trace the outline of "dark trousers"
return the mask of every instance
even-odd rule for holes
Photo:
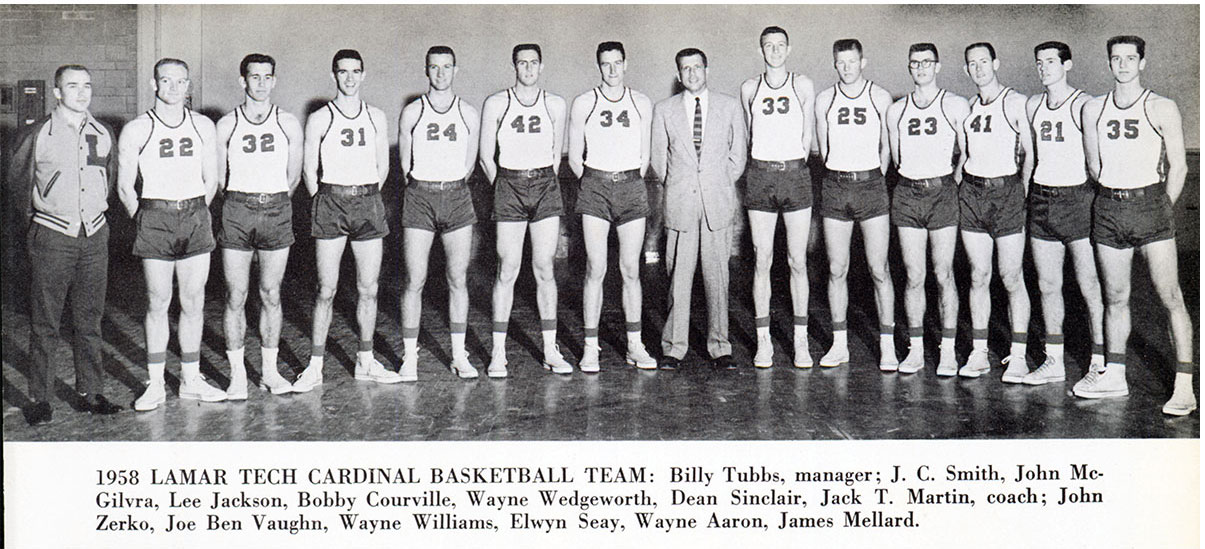
[[[31,306],[31,343],[32,367],[30,383],[30,398],[38,402],[49,401],[54,375],[51,358],[57,346],[63,309],[69,296],[71,305],[72,343],[77,391],[90,395],[102,390],[102,348],[101,325],[106,298],[109,230],[107,224],[90,237],[82,235],[72,238],[33,222],[27,239],[31,266],[30,300]]]

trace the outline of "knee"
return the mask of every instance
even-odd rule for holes
[[[1039,277],[1038,284],[1040,293],[1044,295],[1061,295],[1062,289],[1062,281],[1061,277]]]
[[[449,271],[445,274],[446,281],[450,291],[464,291],[467,287],[467,275],[465,271],[459,270]]]
[[[1105,304],[1109,307],[1127,307],[1129,302],[1130,293],[1128,288],[1106,288],[1104,292],[1104,298]]]
[[[280,289],[276,287],[277,288],[259,287],[259,297],[264,307],[271,308],[279,308],[281,303]]]
[[[770,271],[773,261],[773,246],[759,246],[754,244],[754,260],[756,273],[765,274]],[[792,259],[791,264],[795,263]]]
[[[172,298],[170,291],[164,292],[148,291],[147,313],[157,315],[166,315],[170,306]]]
[[[948,266],[934,269],[934,279],[938,286],[944,288],[948,287],[952,288],[954,283],[952,268]],[[918,284],[923,285],[924,275],[923,267],[917,276]],[[911,275],[908,279],[912,280]]]
[[[588,282],[595,283],[601,283],[607,272],[607,266],[605,261],[588,261],[586,269],[586,278]]]
[[[990,268],[980,267],[972,267],[970,275],[971,285],[975,287],[985,287],[990,283],[991,273],[992,273]]]
[[[848,261],[836,260],[830,259],[829,266],[829,276],[830,280],[842,280],[846,278],[848,273]]]
[[[922,267],[921,269],[906,269],[906,282],[905,284],[906,290],[913,291],[923,289],[925,281],[925,271]],[[940,277],[935,276],[935,277],[940,284]]]
[[[519,262],[505,259],[499,262],[497,277],[498,281],[509,284],[513,284],[517,278],[520,268]]]
[[[246,289],[229,287],[227,289],[227,308],[233,310],[241,310],[244,308],[247,298],[248,293]],[[264,292],[261,289],[261,298]]]
[[[1007,292],[1012,292],[1024,289],[1024,279],[1020,268],[1003,270],[1000,273],[1002,283]]]
[[[621,276],[625,284],[631,283],[639,280],[639,262],[638,258],[631,258],[629,259],[621,259],[619,264]]]
[[[202,291],[193,292],[188,294],[181,293],[180,300],[181,314],[190,316],[202,314],[204,303],[204,292]]]
[[[1178,285],[1174,285],[1166,289],[1161,289],[1158,293],[1163,304],[1169,311],[1178,312],[1186,309],[1181,289]]]
[[[554,281],[554,267],[552,261],[542,260],[533,261],[533,274],[538,282],[543,283]],[[510,278],[513,280],[517,274],[517,268]]]
[[[319,303],[325,304],[329,304],[333,302],[336,292],[336,286],[320,283],[318,287],[317,296],[316,298]]]
[[[871,277],[874,284],[878,285],[890,283],[890,271],[888,266],[885,262],[878,264],[872,264],[868,266],[868,269]]]

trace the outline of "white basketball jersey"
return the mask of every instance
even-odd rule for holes
[[[916,105],[912,93],[907,96],[905,107],[898,124],[899,142],[899,174],[904,177],[916,180],[945,176],[953,173],[953,153],[956,142],[956,131],[944,112],[944,98],[947,91],[941,90],[933,101],[923,109]]]
[[[376,147],[377,132],[386,130],[383,126],[378,126],[372,118],[367,104],[361,101],[359,111],[349,118],[333,101],[327,104],[332,121],[320,141],[319,163],[321,170],[321,182],[334,185],[354,186],[380,183],[377,164]]]
[[[1114,93],[1110,92],[1105,98],[1104,107],[1097,123],[1099,156],[1101,163],[1100,182],[1103,186],[1113,188],[1137,188],[1159,183],[1162,179],[1162,162],[1165,151],[1162,137],[1150,122],[1146,109],[1146,103],[1151,92],[1147,90],[1128,108],[1120,108],[1115,103]]]
[[[825,164],[829,170],[853,172],[877,169],[881,167],[880,151],[882,134],[881,116],[871,98],[872,82],[867,81],[859,93],[852,97],[846,95],[839,84],[834,86],[833,100],[825,114],[827,126],[827,153]]]
[[[466,161],[470,140],[477,138],[470,134],[469,127],[465,121],[461,111],[460,98],[456,96],[447,111],[440,112],[435,109],[424,94],[420,99],[422,109],[418,120],[411,133],[411,177],[418,180],[439,182],[460,180],[466,177]]]
[[[641,169],[641,145],[642,133],[641,116],[629,88],[625,87],[622,95],[618,101],[612,101],[605,96],[598,87],[594,89],[594,105],[585,122],[584,133],[586,147],[584,165],[600,171],[617,172]]]
[[[553,162],[552,153],[555,147],[554,140],[554,124],[546,103],[546,92],[541,89],[532,105],[523,105],[513,90],[507,89],[508,103],[497,129],[498,162],[499,166],[510,169],[523,170],[547,167]]]
[[[1058,107],[1052,109],[1048,105],[1048,96],[1044,91],[1030,124],[1036,139],[1036,164],[1033,175],[1034,183],[1046,186],[1071,186],[1078,185],[1086,181],[1087,175],[1081,128],[1075,120],[1072,112],[1075,101],[1083,92],[1075,89]]]
[[[288,191],[287,171],[289,156],[289,141],[279,121],[279,107],[274,105],[265,119],[257,124],[246,117],[242,105],[235,110],[235,125],[227,146],[227,190],[249,193],[276,193]]]
[[[803,147],[804,121],[803,102],[799,99],[794,86],[795,74],[789,73],[788,78],[777,88],[771,87],[767,82],[764,74],[759,77],[758,84],[750,105],[751,121],[751,157],[757,160],[774,161],[805,159],[809,153]]]
[[[203,167],[202,139],[193,119],[196,115],[190,110],[184,108],[184,117],[178,125],[170,126],[160,119],[154,110],[147,111],[153,127],[139,154],[138,168],[142,178],[141,199],[183,200],[206,195],[205,186],[202,174]]]
[[[1011,175],[1017,172],[1017,148],[1019,144],[1019,132],[1013,129],[1004,112],[1005,97],[1011,92],[1011,88],[1005,88],[991,101],[985,104],[980,98],[973,102],[969,116],[963,121],[964,131],[966,135],[968,157],[963,169],[968,174],[988,178]]]

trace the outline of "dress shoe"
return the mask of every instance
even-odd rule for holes
[[[733,355],[727,354],[712,359],[713,368],[717,370],[736,370],[737,368],[732,356]]]
[[[91,394],[89,395],[83,395],[84,411],[92,414],[103,415],[108,415],[115,414],[121,411],[122,407],[109,401],[102,394]]]
[[[29,425],[33,426],[49,422],[52,418],[52,409],[49,402],[41,401],[43,402],[36,402],[23,410],[25,418]]]
[[[678,369],[682,363],[681,359],[670,356],[665,356],[658,362],[658,368],[662,370],[672,371]]]

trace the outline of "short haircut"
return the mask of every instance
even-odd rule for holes
[[[362,71],[364,68],[364,62],[359,52],[353,49],[342,49],[337,51],[332,60],[331,69],[334,74],[338,69],[338,62],[345,59],[353,59],[359,61],[361,66]]]
[[[517,56],[519,52],[530,50],[536,52],[537,54],[538,61],[542,63],[542,50],[538,44],[531,43],[517,44],[512,50],[512,64],[517,63]]]
[[[159,69],[164,66],[169,65],[177,65],[183,67],[187,72],[189,69],[187,63],[182,60],[171,58],[162,58],[154,64],[153,74],[156,81],[159,77]]]
[[[1140,37],[1133,35],[1119,35],[1108,39],[1106,46],[1108,56],[1112,57],[1112,47],[1118,44],[1130,44],[1135,46],[1140,59],[1144,59],[1145,55],[1145,40]]]
[[[912,54],[920,52],[929,51],[933,53],[935,60],[939,61],[940,59],[937,47],[932,43],[915,43],[909,46],[908,53],[909,59]]]
[[[992,61],[997,60],[995,48],[989,42],[976,42],[967,46],[964,51],[964,62],[966,59],[966,55],[972,50],[978,48],[986,48]]]
[[[839,53],[845,51],[857,51],[860,57],[863,55],[863,47],[859,40],[855,39],[839,39],[834,42],[832,48],[834,57]]]
[[[444,54],[452,56],[454,67],[456,64],[456,56],[454,51],[451,47],[444,45],[438,45],[432,46],[427,50],[424,60],[424,66],[429,62],[431,56],[436,55]]]
[[[706,54],[699,49],[691,47],[693,48],[686,48],[679,51],[675,56],[675,64],[680,70],[680,61],[687,57],[699,55],[702,59],[704,67],[706,68],[708,64]]]
[[[83,65],[77,64],[69,64],[58,67],[54,74],[54,84],[55,88],[61,88],[61,80],[64,73],[68,71],[82,71],[90,75],[90,70]]]
[[[618,51],[621,55],[621,59],[626,60],[626,54],[623,43],[616,41],[605,41],[598,44],[596,51],[596,63],[600,62],[601,54],[608,51]]]
[[[762,42],[767,35],[774,34],[782,34],[787,40],[789,45],[789,36],[787,32],[783,28],[776,26],[769,26],[762,30],[759,36],[759,47],[762,43]]]
[[[1035,46],[1034,51],[1035,58],[1041,51],[1052,49],[1057,50],[1060,61],[1065,62],[1072,59],[1072,55],[1070,47],[1065,43],[1057,41],[1047,41]]]
[[[246,77],[248,73],[248,68],[251,63],[268,64],[272,66],[272,73],[274,76],[276,65],[276,61],[269,55],[257,53],[252,53],[244,57],[240,63],[240,76]]]

